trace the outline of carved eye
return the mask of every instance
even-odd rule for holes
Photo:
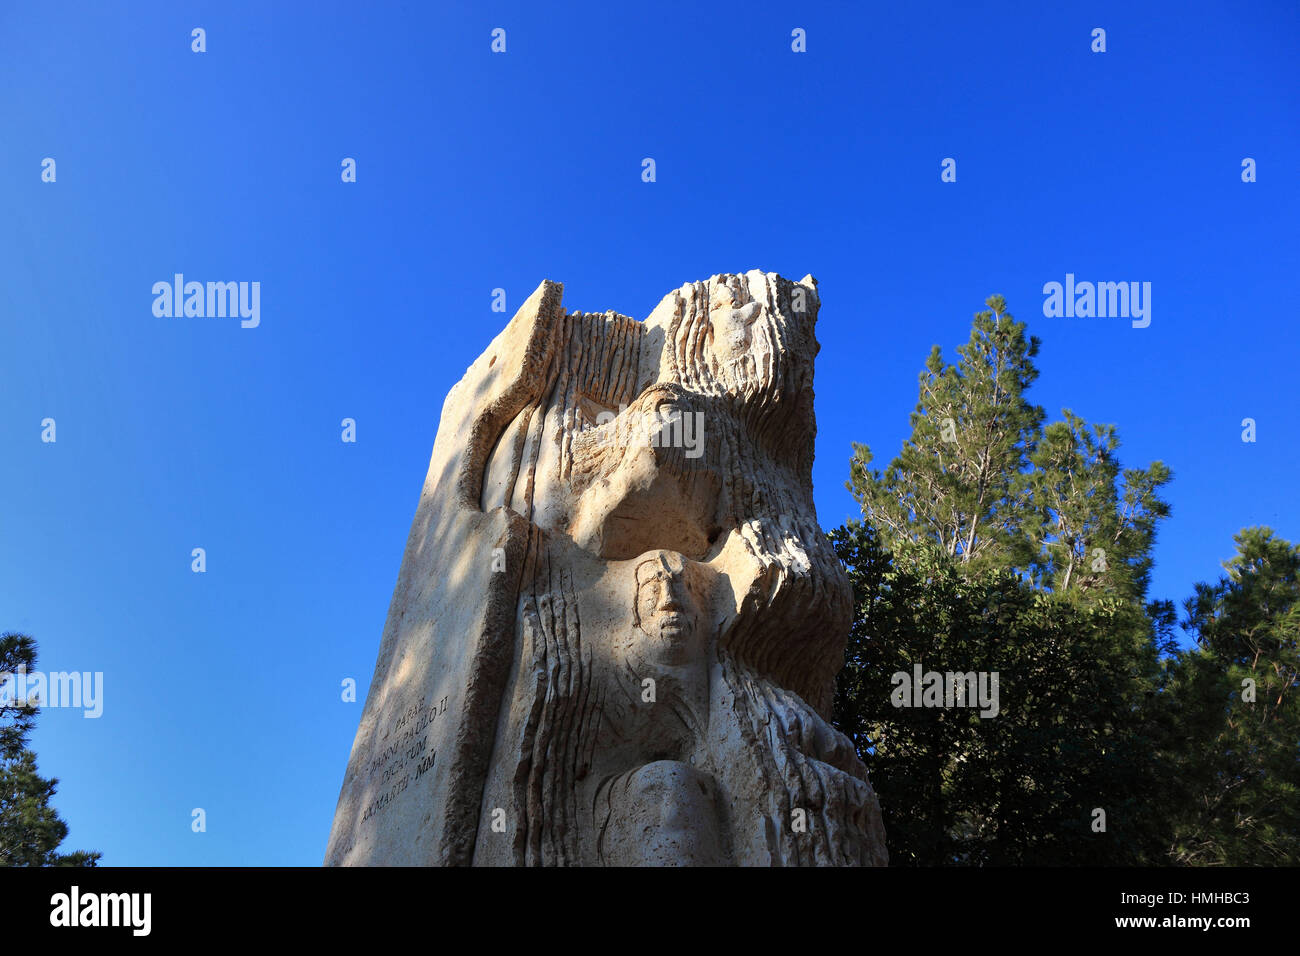
[[[642,590],[640,598],[639,611],[639,616],[642,622],[647,622],[653,619],[657,608],[660,603],[656,587],[648,587]]]

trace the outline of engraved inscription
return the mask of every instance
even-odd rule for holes
[[[376,778],[380,793],[366,806],[361,822],[365,823],[392,804],[409,786],[412,781],[421,779],[434,769],[436,755],[430,745],[429,730],[440,716],[445,715],[448,705],[448,697],[444,696],[430,703],[414,703],[403,710],[383,734],[380,750],[368,763],[367,768],[372,779]]]

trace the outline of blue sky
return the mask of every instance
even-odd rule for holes
[[[1300,541],[1295,499],[1300,437],[1294,376],[1300,207],[1300,8],[1295,3],[517,4],[5,3],[0,20],[0,627],[37,637],[42,669],[104,672],[104,716],[47,708],[34,739],[42,771],[61,780],[56,806],[72,827],[67,847],[101,850],[106,865],[319,864],[361,705],[340,700],[344,677],[366,688],[445,394],[508,318],[490,310],[492,289],[505,288],[510,314],[544,277],[563,282],[568,308],[643,316],[680,283],[755,268],[820,280],[816,501],[825,528],[856,511],[843,485],[854,439],[888,461],[905,437],[919,369],[935,342],[952,358],[987,295],[997,292],[1043,342],[1034,402],[1118,425],[1125,465],[1164,460],[1174,472],[1150,593],[1182,602],[1194,581],[1215,577],[1238,528],[1263,522]],[[1082,280],[1152,282],[1152,320],[1044,318],[1042,285],[1070,272]],[[260,281],[262,321],[154,317],[152,285],[179,272],[196,281]],[[342,158],[357,160],[357,183],[340,182]],[[207,573],[191,573],[192,548],[206,548]],[[943,158],[957,159],[957,182],[939,181]],[[340,441],[342,418],[357,420],[357,443]],[[1257,160],[1258,182],[1241,182],[1242,158]],[[1090,51],[1092,28],[1107,30],[1105,54]],[[1244,417],[1257,419],[1258,441],[1240,440]],[[206,53],[191,52],[192,28],[206,29]],[[506,29],[506,53],[489,50],[494,27]],[[807,53],[791,52],[792,29],[806,30]],[[207,832],[191,832],[192,809],[206,810]],[[57,442],[40,441],[44,418],[56,419]],[[656,183],[641,182],[644,157],[656,159]],[[56,182],[41,182],[43,158],[56,159]]]

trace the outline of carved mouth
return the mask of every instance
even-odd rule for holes
[[[666,634],[679,635],[686,629],[688,621],[683,613],[671,612],[660,619],[660,627],[661,633]]]

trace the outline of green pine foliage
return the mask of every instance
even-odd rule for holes
[[[1145,469],[1120,469],[1116,456],[1119,443],[1114,425],[1091,425],[1069,410],[1063,410],[1063,420],[1044,427],[1044,412],[1024,395],[1040,374],[1032,362],[1042,343],[1008,312],[1002,296],[987,298],[988,310],[976,313],[969,341],[958,349],[958,364],[944,363],[939,346],[934,346],[919,380],[919,398],[902,451],[883,471],[869,469],[873,456],[868,446],[855,443],[848,487],[887,547],[929,542],[970,569],[1005,567],[1046,589],[1117,595],[1140,600],[1146,590],[1157,522],[1170,514],[1158,492],[1173,476],[1163,463],[1155,462]]]
[[[96,866],[101,856],[98,852],[79,851],[60,853],[57,849],[67,836],[68,829],[51,804],[59,781],[39,776],[35,755],[27,744],[39,709],[28,701],[0,701],[0,866]],[[0,637],[0,673],[33,672],[36,666],[36,644],[29,636],[5,632]]]
[[[1223,580],[1197,586],[1182,625],[1197,645],[1181,651],[1172,633],[1178,619],[1172,601],[1146,601],[1157,529],[1171,511],[1160,494],[1173,475],[1159,460],[1143,468],[1122,468],[1116,426],[1090,423],[1067,408],[1052,423],[1025,395],[1039,374],[1033,363],[1041,345],[994,295],[950,365],[936,345],[925,364],[909,438],[885,470],[871,470],[871,449],[855,443],[848,485],[864,514],[829,535],[854,585],[856,612],[834,703],[835,722],[853,740],[880,797],[892,861],[899,865],[1107,864],[1300,864],[1300,583],[1300,552],[1262,528],[1244,531]],[[896,706],[896,676],[922,671],[999,673],[1000,713],[981,718],[978,708]],[[1254,681],[1255,701],[1242,699],[1246,679]]]
[[[1177,863],[1212,865],[1295,865],[1300,863],[1300,550],[1264,527],[1243,529],[1236,537],[1237,551],[1217,583],[1200,583],[1186,603],[1186,628],[1196,638],[1196,646],[1177,657],[1170,667],[1169,705],[1186,725],[1192,746],[1177,749],[1178,773],[1190,790],[1190,801],[1178,812],[1170,856]]]
[[[1024,337],[1025,326],[1008,314],[1001,296],[988,299],[989,311],[977,313],[969,342],[958,349],[958,365],[944,363],[939,346],[934,346],[919,380],[920,397],[911,418],[912,434],[883,473],[868,469],[873,457],[868,446],[855,443],[849,487],[868,521],[880,531],[889,546],[927,541],[964,564],[1024,567],[1031,559],[1026,537],[1033,524],[1025,473],[1044,412],[1026,401],[1023,395],[1039,374],[1031,361],[1040,347],[1039,339]]]

